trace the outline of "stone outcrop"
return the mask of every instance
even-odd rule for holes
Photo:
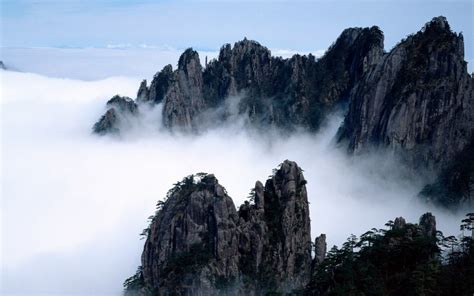
[[[93,127],[93,131],[98,134],[102,134],[111,133],[118,134],[121,128],[121,124],[127,125],[129,116],[138,116],[138,109],[137,105],[131,98],[122,96],[116,95],[109,100],[106,105],[108,109],[104,115],[100,119]]]
[[[320,236],[316,237],[315,242],[315,248],[314,265],[318,265],[324,261],[327,251],[326,236],[325,234],[321,234]]]
[[[452,32],[445,17],[437,17],[425,25],[420,32],[408,37],[383,56],[378,63],[372,65],[359,83],[351,92],[349,109],[339,133],[339,140],[347,142],[350,150],[356,152],[368,151],[375,146],[387,147],[401,153],[414,168],[427,167],[438,172],[451,166],[456,157],[465,151],[473,143],[474,119],[474,79],[467,71],[467,65],[464,59],[464,47],[463,36]],[[471,163],[470,168],[451,167],[448,174],[466,174],[464,184],[468,182],[473,172]],[[473,192],[472,185],[465,190]]]
[[[424,213],[420,218],[419,225],[425,237],[436,238],[437,230],[436,225],[436,221],[435,216],[434,216],[430,213]]]
[[[268,287],[283,287],[283,293],[305,286],[310,275],[311,247],[309,207],[304,177],[300,168],[293,162],[285,161],[272,177],[266,181],[264,193],[264,216],[268,230],[267,235],[268,243],[264,246],[262,260],[262,282],[266,280]]]
[[[423,30],[401,42],[382,58],[381,62],[372,67],[352,93],[349,111],[342,129],[341,137],[349,140],[349,148],[358,152],[371,144],[384,145],[409,150],[422,160],[431,163],[442,163],[452,158],[462,150],[471,139],[474,126],[473,81],[467,70],[464,54],[463,37],[451,31],[445,18],[439,17],[429,22]]]
[[[249,126],[260,128],[276,127],[290,132],[300,127],[315,132],[329,113],[339,106],[348,109],[337,137],[338,141],[352,153],[357,154],[371,151],[374,147],[392,150],[406,161],[404,165],[421,172],[428,168],[436,176],[419,193],[428,199],[448,205],[457,204],[474,199],[474,79],[467,71],[467,65],[464,59],[464,42],[462,34],[452,32],[445,17],[436,17],[419,32],[409,36],[388,52],[383,51],[383,34],[378,27],[346,29],[322,57],[296,55],[288,59],[272,56],[270,50],[256,42],[247,39],[221,47],[218,58],[210,61],[202,68],[197,52],[189,48],[181,55],[176,71],[169,65],[155,75],[149,87],[144,80],[140,85],[135,104],[162,104],[162,124],[169,129],[187,132],[195,132],[240,118]],[[97,134],[116,133],[132,124],[122,112],[110,108],[92,128]]]
[[[402,217],[398,217],[394,220],[393,229],[398,230],[403,229],[406,225],[406,220]]]
[[[256,127],[272,125],[287,129],[298,127],[305,127],[311,130],[317,130],[326,113],[340,103],[346,101],[350,91],[370,65],[377,62],[383,51],[383,33],[376,27],[370,28],[353,28],[345,30],[320,60],[311,55],[305,56],[296,55],[289,59],[273,57],[268,49],[257,42],[245,39],[235,43],[233,47],[229,44],[223,46],[217,59],[211,60],[203,70],[196,50],[188,49],[181,55],[176,71],[169,65],[155,75],[149,87],[144,80],[140,85],[137,97],[137,103],[163,104],[163,124],[170,129],[189,131],[195,131],[208,126],[206,119],[210,113],[215,113],[211,125],[215,126],[216,122],[228,120],[230,114],[238,114],[247,118],[249,123]],[[238,104],[230,109],[226,101],[230,97],[238,97]]]
[[[238,216],[232,200],[213,175],[204,175],[199,181],[190,176],[173,189],[163,207],[153,219],[142,255],[142,262],[144,285],[151,291],[159,291],[159,295],[165,294],[174,295],[174,292],[185,295],[209,295],[216,292],[217,281],[224,279],[230,279],[237,278],[239,274],[238,265],[238,234],[237,230]]]
[[[203,97],[203,86],[202,67],[199,58],[198,53],[192,49],[188,49],[180,57],[177,71],[173,73],[170,85],[164,96],[163,115],[163,124],[169,128],[180,128],[188,131],[192,131],[198,129],[197,122],[193,119],[205,109],[206,104]]]
[[[309,212],[305,181],[300,168],[293,162],[285,160],[264,187],[261,182],[256,183],[252,196],[253,202],[246,201],[237,212],[231,198],[213,175],[201,174],[185,178],[170,191],[165,202],[159,204],[158,209],[145,233],[147,237],[142,255],[142,265],[137,274],[127,281],[128,293],[136,293],[140,295],[264,295],[271,292],[287,293],[304,288],[309,281],[311,273],[311,245]]]
[[[148,102],[150,97],[150,91],[147,86],[147,81],[145,80],[143,80],[140,85],[137,94],[137,102]]]

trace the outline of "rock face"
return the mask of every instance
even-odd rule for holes
[[[256,42],[245,39],[234,44],[223,45],[217,59],[209,61],[203,70],[196,50],[188,49],[181,55],[176,71],[169,65],[155,75],[149,87],[146,81],[141,82],[137,95],[137,104],[163,105],[162,114],[163,125],[171,130],[195,132],[240,118],[250,126],[265,129],[275,127],[290,132],[298,128],[316,131],[326,116],[338,106],[349,107],[337,137],[340,144],[355,154],[367,152],[376,147],[388,148],[403,156],[406,165],[416,170],[430,169],[436,177],[420,193],[428,199],[450,205],[474,200],[474,78],[467,71],[467,65],[464,59],[464,43],[462,34],[452,32],[445,17],[436,17],[419,32],[404,39],[387,54],[383,49],[383,34],[378,27],[345,29],[320,60],[311,55],[305,56],[296,55],[289,59],[273,57],[268,49]],[[93,131],[99,134],[116,133],[134,123],[127,119],[134,111],[118,112],[117,108],[110,108],[94,126]],[[135,103],[127,101],[128,105],[137,107]]]
[[[313,130],[317,129],[325,113],[338,103],[344,101],[353,84],[361,77],[364,70],[364,62],[372,63],[383,50],[381,46],[383,38],[381,31],[376,27],[369,28],[354,28],[345,30],[322,58],[317,61],[313,55],[305,56],[296,55],[286,60],[276,57],[272,57],[269,50],[254,41],[244,40],[236,43],[232,49],[230,45],[224,46],[220,52],[219,59],[210,62],[204,73],[205,90],[206,100],[213,107],[219,106],[226,97],[238,95],[240,99],[238,108],[238,112],[247,116],[251,121],[259,126],[272,125],[284,128],[291,128],[297,126],[302,126]]]
[[[364,149],[370,144],[383,145],[409,150],[423,161],[434,163],[442,163],[459,153],[471,139],[474,126],[473,81],[467,70],[466,62],[464,60],[464,47],[462,35],[451,32],[445,17],[438,17],[429,22],[422,31],[404,40],[383,57],[382,61],[373,67],[351,94],[351,102],[348,115],[342,128],[341,138],[348,138],[350,149],[357,151]]]
[[[143,275],[145,287],[149,287],[149,291],[157,291],[159,295],[179,293],[185,295],[208,295],[216,292],[216,281],[223,279],[232,279],[238,277],[238,237],[237,228],[238,216],[232,200],[213,175],[205,175],[197,182],[191,177],[186,179],[171,191],[168,199],[159,213],[155,216],[151,225],[142,256]]]
[[[435,216],[434,216],[430,213],[424,213],[420,218],[420,220],[419,225],[425,237],[436,238],[437,229],[436,228],[436,221]]]
[[[138,108],[136,103],[132,99],[128,97],[124,97],[116,95],[107,102],[108,111],[103,115],[100,119],[93,127],[93,131],[98,134],[112,133],[116,134],[120,132],[121,124],[127,125],[129,116],[138,116]]]
[[[350,150],[356,152],[364,152],[375,146],[383,146],[401,152],[415,168],[426,167],[439,171],[452,166],[453,160],[473,144],[474,118],[474,79],[468,74],[464,54],[463,36],[452,32],[445,17],[436,17],[419,32],[406,38],[381,58],[379,62],[368,67],[368,71],[350,94],[350,104],[348,113],[339,133],[339,140],[347,142]],[[470,168],[451,167],[449,174],[467,174],[463,183],[468,183],[473,172],[471,163]],[[472,192],[474,188],[472,185],[465,190]]]
[[[163,115],[164,125],[169,128],[181,128],[188,131],[197,130],[197,123],[194,119],[206,106],[203,96],[203,86],[202,69],[199,58],[198,53],[192,49],[188,49],[180,57],[177,71],[173,73],[170,85],[165,93],[164,98]]]
[[[263,277],[260,282],[268,282],[268,288],[281,286],[284,293],[302,287],[306,284],[310,275],[311,247],[309,208],[307,199],[306,184],[302,171],[294,162],[285,161],[273,177],[266,182],[264,193],[264,217],[268,231],[266,235],[268,243],[264,245],[262,260],[262,272]]]
[[[173,71],[170,64],[155,75],[149,88],[144,80],[140,85],[137,97],[137,103],[163,104],[163,123],[167,128],[188,131],[195,131],[207,125],[205,117],[209,117],[209,113],[215,113],[211,124],[228,119],[230,114],[238,114],[248,118],[248,122],[257,127],[272,125],[288,129],[300,127],[316,130],[327,112],[336,105],[347,100],[349,92],[370,66],[378,61],[383,52],[383,33],[376,27],[370,28],[353,28],[345,30],[322,58],[317,60],[311,55],[305,56],[295,55],[290,60],[271,56],[271,52],[265,47],[254,41],[245,39],[236,43],[231,47],[230,43],[221,48],[218,59],[212,60],[202,69],[197,51],[188,48],[180,57],[177,70]],[[238,104],[225,104],[228,98],[235,98]]]
[[[245,202],[237,212],[232,200],[214,176],[203,174],[187,177],[169,192],[167,200],[161,204],[149,227],[146,231],[147,237],[142,255],[142,265],[137,275],[128,280],[127,293],[143,295],[265,295],[270,292],[285,293],[304,288],[309,281],[311,272],[311,245],[309,211],[304,178],[300,169],[295,162],[285,161],[263,188],[261,182],[256,183],[252,197],[255,203]]]
[[[315,249],[314,264],[317,265],[321,263],[322,263],[325,258],[327,251],[326,236],[325,234],[321,234],[320,236],[315,239]]]

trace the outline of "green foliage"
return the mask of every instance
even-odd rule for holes
[[[387,230],[379,229],[372,229],[358,237],[351,235],[341,248],[333,247],[328,253],[325,260],[317,266],[305,293],[309,295],[472,295],[474,291],[474,238],[463,236],[461,240],[457,240],[454,236],[444,237],[440,231],[436,237],[427,236],[417,224],[407,224],[403,227],[393,228],[393,220],[386,224],[391,228]],[[474,215],[469,213],[460,228],[471,230],[474,226]]]
[[[207,186],[205,183],[211,177],[206,173],[201,172],[194,175],[190,175],[184,178],[180,181],[172,185],[174,187],[170,189],[163,200],[159,200],[156,205],[156,209],[154,215],[149,216],[147,220],[149,225],[141,231],[140,235],[141,239],[147,238],[151,231],[151,227],[155,220],[166,206],[168,201],[172,196],[177,195],[183,197],[187,197],[191,192],[195,190],[195,186],[199,186],[197,187],[200,188]]]
[[[142,272],[142,268],[143,267],[139,266],[135,274],[124,281],[123,286],[125,289],[125,291],[137,291],[144,288],[144,286],[145,286]]]
[[[247,197],[247,199],[248,199],[250,203],[254,203],[255,199],[255,188],[251,188],[249,193]]]
[[[468,231],[472,231],[474,234],[474,213],[468,213],[467,215],[466,213],[466,218],[462,220],[462,225],[461,223],[460,230],[462,231],[466,230]],[[473,234],[472,236],[474,236]]]

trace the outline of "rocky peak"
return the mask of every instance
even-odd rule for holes
[[[238,56],[239,55],[246,55],[244,54],[251,55],[257,53],[257,55],[264,55],[268,57],[271,55],[270,50],[263,46],[258,42],[253,40],[249,40],[245,38],[241,41],[239,41],[234,44],[233,51],[234,55]]]
[[[201,295],[215,293],[215,282],[221,278],[230,279],[238,276],[237,236],[236,227],[238,219],[234,204],[224,189],[213,175],[190,176],[178,183],[168,194],[168,198],[154,216],[148,231],[148,235],[142,255],[142,271],[145,291],[158,291],[158,295],[168,295],[166,291],[174,291],[179,294],[186,295]],[[200,294],[193,292],[200,290]]]
[[[426,237],[436,238],[437,229],[436,228],[436,221],[435,216],[434,216],[430,213],[424,213],[420,218],[419,224],[422,229],[422,230]]]
[[[187,48],[181,55],[178,62],[178,70],[182,70],[183,71],[188,75],[192,75],[196,74],[192,72],[198,71],[202,71],[202,67],[201,66],[198,52],[192,49],[193,48]]]
[[[106,105],[108,109],[104,115],[100,119],[93,127],[93,132],[102,135],[109,133],[114,134],[119,134],[122,123],[126,125],[130,117],[138,116],[138,106],[131,98],[117,95],[116,95],[108,101]]]
[[[147,102],[149,99],[149,90],[147,86],[147,80],[142,80],[137,93],[137,102]]]
[[[202,67],[200,63],[198,53],[191,49],[187,49],[180,57],[177,70],[173,74],[172,78],[168,80],[169,85],[165,92],[164,97],[163,115],[164,125],[169,128],[190,132],[197,129],[197,123],[195,119],[206,107],[206,103],[203,96],[203,78]],[[162,77],[165,79],[169,77]]]
[[[378,60],[382,48],[380,40],[375,37],[377,32],[374,28],[347,29],[321,59],[317,60],[312,55],[306,56],[295,55],[293,59],[283,59],[279,57],[272,57],[270,50],[257,42],[246,39],[236,42],[233,47],[229,44],[223,46],[220,51],[218,60],[211,60],[203,71],[198,53],[190,48],[180,56],[177,69],[174,73],[170,65],[166,67],[154,77],[147,92],[146,84],[141,84],[137,97],[137,103],[146,101],[152,104],[164,103],[162,121],[167,128],[191,132],[215,123],[215,119],[208,123],[201,115],[206,111],[223,111],[215,116],[221,121],[236,117],[227,115],[236,113],[249,118],[248,123],[258,127],[273,125],[290,130],[300,126],[313,130],[317,129],[327,113],[337,104],[347,99],[348,94],[365,70]],[[225,101],[228,97],[238,95],[240,99],[237,107],[229,111]]]
[[[264,207],[264,188],[263,184],[259,181],[257,181],[254,188],[255,188],[255,206],[260,209]]]
[[[399,229],[397,230],[403,229],[406,225],[406,220],[402,217],[398,217],[394,220],[393,229]]]
[[[127,281],[127,287],[140,295],[169,295],[169,290],[182,295],[265,295],[270,292],[287,293],[304,287],[309,280],[311,268],[311,245],[308,204],[302,171],[295,162],[285,161],[269,180],[264,188],[261,182],[256,182],[252,197],[255,203],[245,202],[237,212],[231,199],[214,175],[201,173],[184,179],[168,192],[166,201],[158,203],[157,212],[152,218],[150,226],[145,231],[147,237],[142,255],[142,265],[136,275]]]
[[[107,107],[114,107],[118,109],[118,111],[123,112],[136,113],[137,111],[137,106],[133,100],[130,97],[116,95],[113,97],[106,103]]]
[[[221,47],[219,55],[219,61],[230,61],[231,57],[242,59],[246,55],[261,55],[269,57],[272,55],[269,50],[256,41],[252,40],[248,40],[246,37],[242,40],[234,43],[233,48],[230,44],[226,44]]]
[[[268,229],[268,234],[269,243],[264,250],[263,263],[265,267],[265,274],[274,276],[268,284],[281,286],[289,290],[303,286],[309,281],[311,256],[311,245],[310,228],[309,209],[304,176],[300,167],[294,162],[285,160],[280,167],[270,179],[265,183],[264,200],[264,204],[265,218]]]
[[[230,64],[230,72],[234,79],[236,85],[237,91],[247,88],[251,88],[256,91],[256,88],[260,88],[271,73],[270,69],[271,67],[271,54],[269,50],[258,43],[258,42],[245,39],[235,43],[233,48],[232,48],[229,62]]]
[[[472,140],[474,128],[474,81],[467,72],[464,56],[462,36],[450,31],[448,23],[444,17],[437,17],[427,24],[422,31],[408,37],[396,46],[365,74],[362,79],[351,92],[349,109],[339,133],[339,140],[348,142],[349,150],[358,153],[370,150],[375,146],[388,147],[407,158],[406,163],[414,168],[427,167],[439,172],[449,166],[458,155],[463,152]]]
[[[148,102],[154,104],[158,104],[162,102],[172,83],[173,79],[173,70],[171,65],[166,65],[163,69],[156,74],[155,75],[152,81],[149,89],[149,93]]]
[[[118,129],[118,124],[117,113],[114,108],[109,108],[106,112],[93,127],[93,132],[99,134],[99,135],[112,134],[118,134],[120,131],[119,127]]]
[[[450,26],[448,22],[446,17],[442,16],[437,16],[439,17],[434,17],[430,22],[426,23],[422,30],[426,32],[431,30],[440,31],[444,31],[451,32]]]
[[[327,250],[326,235],[324,234],[319,235],[321,236],[316,237],[315,242],[315,249],[314,247],[315,255],[313,261],[313,265],[315,266],[320,264],[321,263],[322,263],[326,256]]]
[[[445,17],[436,17],[425,25],[418,33],[408,36],[386,54],[383,48],[384,33],[377,27],[346,29],[321,58],[297,55],[289,59],[273,57],[268,49],[257,42],[245,39],[235,43],[233,47],[228,44],[222,47],[217,60],[212,60],[203,71],[197,51],[188,48],[180,57],[177,71],[168,65],[154,77],[149,87],[142,81],[137,96],[137,102],[163,103],[162,116],[163,125],[171,130],[177,129],[186,132],[196,132],[242,116],[247,124],[264,130],[271,125],[290,132],[302,127],[311,131],[317,131],[328,114],[341,106],[349,105],[345,118],[337,137],[353,153],[364,153],[375,147],[387,148],[406,158],[406,163],[415,169],[427,168],[438,174],[438,179],[423,191],[440,200],[459,200],[463,197],[471,198],[474,161],[466,165],[463,160],[471,154],[474,141],[474,80],[467,72],[467,64],[464,59],[464,41],[462,35],[452,32]],[[94,129],[99,133],[126,128],[126,120],[120,126],[107,120],[121,117],[112,111],[102,117]],[[239,95],[238,105],[228,103],[227,98]]]
[[[338,38],[336,42],[336,43],[341,42],[343,42],[347,44],[351,44],[359,37],[363,30],[363,28],[357,27],[353,28],[348,28],[344,30],[343,31]]]

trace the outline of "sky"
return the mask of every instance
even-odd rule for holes
[[[385,46],[387,51],[408,34],[418,31],[425,23],[435,16],[443,15],[447,17],[453,30],[464,34],[466,46],[466,60],[473,61],[473,3],[469,0],[458,0],[430,1],[426,0],[402,1],[385,0],[375,1],[324,0],[320,1],[235,1],[231,0],[219,1],[194,1],[108,0],[98,1],[90,0],[1,0],[1,47],[54,47],[161,46],[168,46],[180,49],[191,47],[202,50],[217,50],[225,43],[232,43],[245,37],[256,40],[270,48],[310,51],[325,49],[334,41],[343,29],[350,27],[378,25],[385,32]]]

